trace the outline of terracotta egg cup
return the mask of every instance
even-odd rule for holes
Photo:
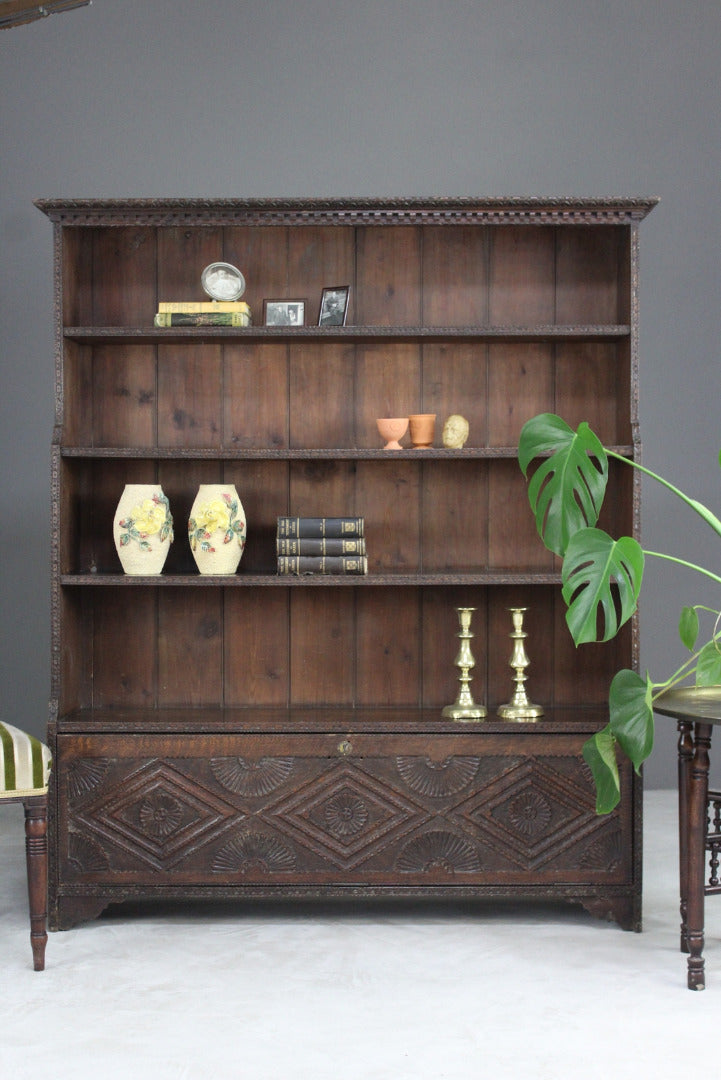
[[[398,418],[381,418],[376,420],[378,430],[382,438],[386,440],[385,450],[402,449],[399,440],[405,433],[409,425],[409,421],[407,417],[400,417]]]

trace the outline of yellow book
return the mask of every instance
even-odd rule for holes
[[[250,314],[248,303],[241,301],[189,301],[187,302],[159,302],[158,307],[158,313],[178,313],[191,314],[245,312]]]

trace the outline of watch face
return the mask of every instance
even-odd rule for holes
[[[216,301],[234,301],[239,299],[245,291],[245,280],[241,272],[231,264],[224,262],[215,262],[206,266],[201,275],[201,282],[204,292]]]

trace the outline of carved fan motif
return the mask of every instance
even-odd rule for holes
[[[396,766],[400,775],[411,790],[432,798],[440,798],[457,793],[469,785],[478,771],[481,758],[469,756],[452,756],[439,763],[426,758],[403,756],[397,756]]]
[[[462,872],[478,872],[482,868],[478,852],[470,842],[452,833],[438,830],[426,833],[414,839],[403,848],[396,861],[396,868],[400,871],[409,873],[428,872],[438,868],[449,873]]]
[[[279,758],[264,757],[255,762],[239,757],[212,759],[210,763],[211,770],[220,784],[234,793],[254,797],[267,795],[281,785],[293,771],[294,761],[291,757]]]
[[[68,798],[72,801],[78,800],[99,786],[107,774],[110,764],[109,759],[100,758],[91,760],[83,759],[78,759],[68,768],[67,779]]]
[[[101,872],[108,869],[109,865],[108,857],[99,845],[85,837],[72,833],[69,838],[69,851],[68,858],[78,873]]]
[[[622,843],[620,831],[616,830],[610,835],[606,835],[598,838],[586,847],[581,857],[580,862],[581,867],[588,870],[611,871],[617,869],[622,857]]]
[[[264,872],[272,872],[293,871],[296,866],[296,859],[291,850],[277,838],[254,832],[247,832],[237,836],[217,852],[212,866],[213,872],[246,873],[253,870],[260,870]]]

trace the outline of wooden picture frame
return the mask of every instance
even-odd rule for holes
[[[349,301],[350,285],[323,288],[318,321],[318,326],[341,326],[346,324]]]
[[[271,326],[299,327],[305,325],[306,299],[263,299],[264,325]]]

